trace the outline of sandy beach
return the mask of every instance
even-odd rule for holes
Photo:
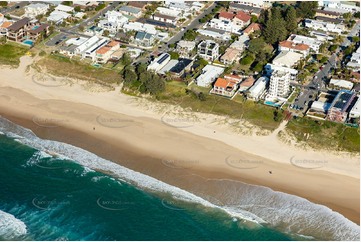
[[[40,80],[34,71],[27,72],[27,66],[33,62],[30,57],[23,57],[19,69],[0,67],[0,115],[34,131],[39,137],[65,142],[88,150],[100,156],[127,167],[192,192],[201,191],[215,197],[222,188],[215,189],[217,180],[230,180],[265,186],[274,190],[296,195],[326,206],[340,213],[358,225],[360,221],[360,211],[359,156],[343,152],[337,152],[306,150],[285,144],[277,138],[277,133],[284,128],[285,122],[273,133],[265,135],[255,135],[263,132],[243,121],[241,132],[235,132],[234,124],[229,126],[230,120],[213,115],[197,114],[168,105],[152,103],[143,99],[134,98],[120,93],[120,88],[110,91],[94,86],[90,86],[81,81],[71,84],[62,79],[49,81]]]

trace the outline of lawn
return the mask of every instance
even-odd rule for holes
[[[360,142],[359,128],[349,127],[344,125],[344,124],[327,121],[318,121],[307,118],[299,118],[295,119],[291,119],[287,125],[286,130],[292,134],[293,134],[297,141],[301,141],[307,142],[307,144],[316,149],[321,148],[325,149],[345,151],[354,152],[359,152]]]
[[[194,111],[228,116],[232,118],[242,118],[259,127],[269,130],[273,130],[278,127],[281,120],[277,121],[274,120],[274,108],[250,101],[246,101],[239,98],[237,102],[215,95],[210,95],[205,92],[205,101],[199,101],[195,95],[186,94],[186,88],[176,85],[171,85],[167,84],[165,92],[160,94],[157,96],[158,100],[180,106],[184,108],[190,108]]]
[[[91,81],[97,82],[101,84],[110,85],[120,83],[121,77],[118,72],[111,70],[101,68],[97,68],[90,65],[86,63],[83,63],[77,60],[72,60],[67,57],[60,56],[56,55],[48,55],[42,59],[38,62],[36,64],[41,67],[46,67],[47,71],[55,75],[60,76],[68,76],[72,78],[76,78]]]
[[[4,44],[0,45],[0,64],[7,65],[18,66],[20,62],[20,57],[24,55],[30,49],[16,44],[14,43],[6,43],[8,44]]]

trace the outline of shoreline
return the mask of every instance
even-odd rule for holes
[[[270,156],[271,160],[266,158],[275,147],[267,147],[260,152],[262,156],[254,155],[246,149],[240,149],[211,137],[214,129],[218,138],[225,139],[231,134],[222,133],[222,129],[216,130],[212,127],[204,127],[192,126],[190,131],[167,126],[147,113],[141,116],[138,111],[128,103],[118,103],[127,111],[132,111],[134,115],[126,115],[119,112],[109,112],[102,107],[105,103],[93,104],[106,96],[111,97],[117,93],[90,93],[75,86],[49,87],[41,87],[30,80],[30,76],[14,69],[3,69],[0,74],[0,115],[24,127],[29,128],[41,138],[56,140],[77,146],[131,169],[153,177],[167,183],[191,192],[204,190],[212,197],[214,192],[206,189],[211,182],[217,180],[230,180],[268,187],[272,189],[305,198],[315,203],[324,205],[340,213],[358,225],[360,221],[359,212],[359,163],[354,163],[356,159],[349,161],[341,157],[337,160],[327,163],[333,165],[328,169],[339,172],[331,172],[326,169],[305,169],[290,164],[289,160],[280,159]],[[266,139],[270,136],[252,138],[246,137],[250,142],[249,146],[257,142],[266,140],[251,150],[270,143]],[[276,151],[281,153],[288,150],[288,157],[298,157],[306,151],[292,154],[292,149],[285,145]],[[343,159],[349,166],[349,170],[340,170],[334,164]],[[117,124],[111,123],[104,125],[106,120],[121,120]],[[329,158],[321,153],[313,160]],[[120,100],[115,98],[109,102],[109,106]],[[60,98],[65,91],[69,93],[64,99]],[[307,151],[311,158],[314,151]],[[25,91],[19,90],[19,86],[23,86]],[[89,93],[81,101],[84,93]],[[11,72],[15,77],[8,78]],[[103,118],[103,125],[98,122]],[[231,143],[239,140],[231,139]],[[310,158],[303,156],[305,160]],[[79,98],[77,102],[73,99]]]

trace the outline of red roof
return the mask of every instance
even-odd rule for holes
[[[243,32],[246,34],[248,34],[258,30],[261,30],[261,25],[257,23],[251,23]]]
[[[244,22],[248,22],[251,18],[251,16],[245,12],[241,11],[239,11],[235,17],[235,18],[239,19]]]
[[[297,44],[291,41],[286,41],[288,40],[284,41],[283,41],[278,44],[283,47],[297,50],[301,51],[308,50],[309,48],[309,46],[305,44]]]
[[[232,87],[237,84],[237,82],[232,80],[227,80],[222,78],[218,78],[215,83],[214,86],[217,87],[224,88],[224,89],[228,87],[234,88]]]
[[[245,87],[250,87],[254,84],[255,80],[252,76],[251,76],[247,78],[239,85]]]
[[[223,18],[231,20],[234,18],[235,14],[234,14],[230,12],[226,12],[224,11],[219,13],[219,18]]]

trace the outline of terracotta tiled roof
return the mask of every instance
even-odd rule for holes
[[[234,17],[236,15],[230,12],[226,12],[224,11],[219,13],[219,18],[223,17],[221,18],[223,18],[232,20]]]
[[[254,31],[261,30],[261,25],[257,23],[251,23],[243,32],[247,34],[248,34]]]
[[[113,41],[115,40],[111,41],[106,45],[109,47],[113,47],[120,44],[118,41]]]
[[[241,82],[240,86],[249,87],[250,87],[254,84],[255,80],[252,76],[251,76],[247,78],[242,82]]]
[[[251,18],[251,16],[243,11],[238,11],[237,16],[236,14],[235,18],[239,19],[244,22],[248,22]]]
[[[6,21],[5,22],[4,21],[0,27],[5,28],[7,28],[12,25],[12,22]]]
[[[102,47],[95,52],[98,54],[104,54],[110,50],[112,48],[105,46]]]
[[[237,84],[237,82],[232,80],[227,80],[223,78],[218,78],[215,83],[214,85],[215,87],[224,88],[224,89],[228,87],[234,88],[232,87]]]
[[[310,47],[308,45],[304,44],[297,44],[291,41],[286,41],[288,40],[284,41],[283,41],[278,44],[283,47],[297,50],[301,51],[308,50]]]

